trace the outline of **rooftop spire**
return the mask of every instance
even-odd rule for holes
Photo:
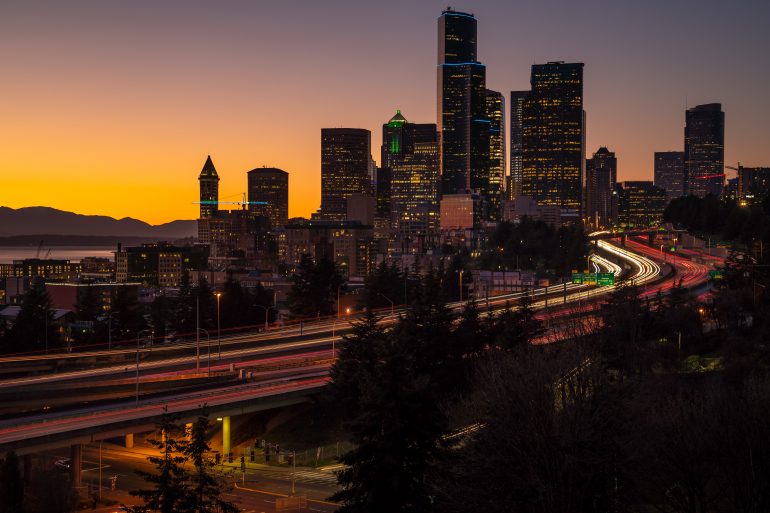
[[[203,167],[199,176],[199,179],[204,179],[206,178],[219,180],[217,172],[213,163],[210,155],[208,155],[205,163]]]

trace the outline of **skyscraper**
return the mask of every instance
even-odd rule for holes
[[[280,169],[263,167],[254,169],[247,173],[248,181],[248,202],[266,202],[262,205],[249,204],[249,210],[255,215],[270,218],[270,223],[272,228],[284,227],[288,220],[288,185],[289,177],[288,173]]]
[[[486,89],[486,117],[489,121],[489,182],[487,191],[482,191],[483,195],[487,197],[485,212],[486,219],[496,221],[501,219],[502,213],[501,203],[503,199],[506,161],[505,152],[505,103],[504,96],[499,92]]]
[[[533,198],[539,205],[557,205],[567,214],[577,219],[581,211],[585,158],[585,115],[583,109],[583,63],[548,62],[550,63],[532,66],[531,81],[532,88],[523,105],[522,138],[523,149],[522,162],[522,194]]]
[[[685,195],[684,151],[668,151],[666,152],[655,152],[654,157],[654,185],[665,190],[667,202]]]
[[[511,91],[510,108],[510,152],[509,183],[507,184],[506,197],[508,200],[512,200],[516,197],[522,195],[523,142],[522,141],[523,131],[522,127],[524,102],[530,91]]]
[[[409,123],[398,110],[395,115],[383,127],[383,142],[381,150],[381,161],[390,171],[390,212],[393,227],[397,228],[401,236],[427,235],[439,227],[439,150],[436,124],[423,124]]]
[[[368,130],[353,128],[323,128],[321,132],[321,205],[319,215],[320,219],[335,220],[344,220],[346,212],[346,199],[353,194],[361,194],[369,196],[373,196],[370,173],[371,157],[371,135]]]
[[[611,226],[615,221],[617,206],[616,199],[614,195],[617,181],[617,160],[614,152],[610,152],[606,147],[601,147],[586,164],[586,197],[585,201],[586,207],[585,212],[588,224],[596,228]]]
[[[452,194],[469,190],[489,191],[489,120],[486,116],[485,66],[477,61],[476,49],[477,35],[477,22],[472,14],[446,9],[438,19],[438,109],[437,116],[440,144],[441,194]]]
[[[711,194],[717,196],[721,195],[724,182],[724,128],[725,118],[719,103],[713,103],[693,107],[686,111],[685,142],[684,160],[685,170],[685,193],[701,197]]]
[[[213,217],[218,210],[218,189],[219,177],[209,154],[199,175],[200,209],[200,218],[205,219]]]

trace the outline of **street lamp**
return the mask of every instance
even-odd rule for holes
[[[218,343],[219,359],[221,359],[221,340],[220,317],[220,302],[221,292],[216,292],[217,306],[217,339]]]
[[[391,304],[391,315],[394,315],[394,302],[391,300],[386,296],[380,292],[376,292],[376,294],[378,294],[385,299]]]
[[[456,271],[455,272],[459,273],[459,294],[460,296],[459,301],[462,302],[463,300],[463,274],[466,272],[462,269]]]
[[[255,307],[263,309],[265,313],[265,331],[267,331],[269,326],[268,318],[268,314],[269,310],[274,308],[271,306],[265,306],[257,304],[254,304]]]
[[[137,334],[136,347],[136,360],[135,383],[135,401],[138,405],[139,395],[139,366],[140,362],[139,355],[140,344],[141,334],[149,332],[149,330],[142,330]]]
[[[666,261],[666,255],[664,251],[664,244],[661,244],[660,247],[660,251],[663,258],[664,264]]]
[[[206,334],[207,338],[207,348],[208,370],[208,375],[210,376],[211,363],[210,352],[210,336],[209,332],[205,329],[201,328],[197,328],[198,331],[202,331]]]

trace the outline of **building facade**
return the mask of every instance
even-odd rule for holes
[[[523,104],[522,137],[523,152],[522,159],[522,194],[533,198],[539,205],[558,205],[564,213],[573,215],[577,220],[582,210],[582,194],[584,187],[585,143],[585,116],[583,108],[583,63],[550,62],[532,66],[531,81],[532,87]]]
[[[341,221],[345,219],[347,198],[353,194],[361,194],[369,196],[373,196],[371,173],[371,135],[368,130],[353,128],[323,128],[321,132],[321,205],[318,215],[319,219]]]
[[[509,180],[506,189],[506,199],[511,200],[522,195],[523,145],[523,112],[524,102],[530,91],[511,91],[510,96],[510,153]]]
[[[620,224],[626,227],[638,227],[643,228],[657,225],[662,221],[664,211],[666,207],[666,192],[649,181],[625,181],[620,188],[619,215]]]
[[[770,167],[747,167],[739,166],[737,180],[737,196],[739,200],[744,201],[750,204],[755,203],[761,203],[770,193]]]
[[[437,122],[439,134],[441,181],[441,194],[464,193],[469,190],[485,191],[489,190],[489,120],[486,116],[487,105],[486,96],[486,67],[477,60],[477,21],[472,14],[446,9],[438,19],[438,91]]]
[[[177,246],[163,242],[159,242],[132,247],[123,247],[119,245],[115,255],[116,283],[136,282],[151,286],[168,287],[178,287],[184,270],[191,270],[204,269],[207,265],[209,254],[209,247],[200,245],[192,246]]]
[[[689,108],[686,112],[684,163],[686,180],[685,194],[701,197],[711,194],[720,197],[724,183],[724,130],[725,118],[719,103],[712,103]]]
[[[602,147],[586,162],[586,176],[585,215],[587,224],[595,228],[601,228],[611,226],[616,221],[617,201],[615,192],[617,180],[617,160],[614,152],[610,152],[606,147]]]
[[[484,216],[486,220],[499,221],[502,214],[502,202],[504,198],[506,169],[505,104],[505,100],[502,93],[486,89],[486,116],[489,121],[489,182],[487,191],[480,191],[486,198],[485,212]]]
[[[249,211],[256,216],[268,217],[272,228],[284,227],[288,221],[288,207],[289,203],[288,194],[289,174],[281,169],[264,167],[253,169],[247,173]]]
[[[666,152],[655,152],[654,157],[654,184],[662,189],[666,191],[667,202],[685,195],[685,183],[684,152],[680,151],[668,151]]]

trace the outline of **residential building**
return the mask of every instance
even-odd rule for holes
[[[620,190],[619,207],[619,220],[621,225],[627,227],[646,227],[655,226],[662,222],[664,212],[666,205],[666,192],[649,181],[627,181],[622,183]]]

